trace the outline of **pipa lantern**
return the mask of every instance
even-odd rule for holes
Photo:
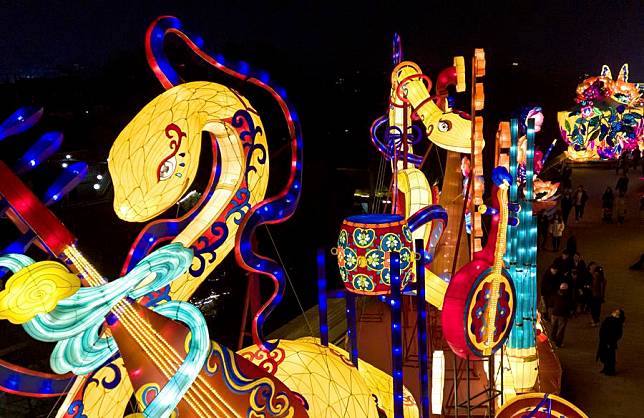
[[[390,267],[389,263],[391,251],[400,252],[401,287],[405,286],[413,277],[413,243],[412,234],[405,219],[400,215],[390,214],[365,214],[348,217],[344,220],[339,235],[337,249],[338,265],[342,279],[347,290],[353,293],[365,295],[381,295],[390,293]]]

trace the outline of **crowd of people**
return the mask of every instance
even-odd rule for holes
[[[568,240],[566,247],[550,266],[542,276],[540,284],[540,306],[541,316],[550,326],[549,337],[557,348],[563,348],[566,328],[569,318],[584,315],[589,315],[589,327],[600,327],[601,310],[605,300],[607,281],[603,267],[595,262],[586,263],[581,254],[577,252],[575,239],[572,235]],[[612,312],[607,318],[602,321],[599,333],[599,344],[596,358],[605,365],[601,372],[607,375],[615,375],[615,353],[618,341],[621,337],[624,320],[624,311],[619,309]]]
[[[603,266],[593,261],[586,263],[582,255],[578,252],[575,235],[566,231],[571,222],[580,222],[584,219],[585,207],[590,197],[582,185],[578,185],[573,191],[571,178],[572,170],[564,166],[562,171],[560,207],[540,213],[538,220],[539,248],[546,249],[551,242],[551,250],[560,254],[542,275],[539,288],[540,292],[539,311],[546,327],[546,333],[556,348],[564,347],[566,327],[570,318],[575,317],[588,316],[588,327],[599,328],[596,358],[604,366],[601,372],[610,376],[615,374],[617,342],[622,338],[625,315],[623,309],[615,309],[602,320],[602,307],[605,301],[607,281]],[[623,157],[618,161],[616,170],[618,178],[614,187],[607,187],[601,198],[601,222],[623,224],[626,218],[627,198],[629,183],[628,170],[630,166],[637,169],[644,159]],[[644,269],[644,253],[639,262],[629,268],[633,269]],[[644,208],[644,199],[640,198],[640,217]],[[568,236],[562,252],[561,247],[565,236]]]

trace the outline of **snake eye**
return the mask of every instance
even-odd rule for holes
[[[438,130],[441,132],[448,132],[451,128],[451,122],[446,120],[440,120],[437,125]]]
[[[158,175],[158,181],[162,181],[166,180],[171,177],[174,172],[176,168],[176,158],[177,157],[173,156],[166,160],[159,166]]]

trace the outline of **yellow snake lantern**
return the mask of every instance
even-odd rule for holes
[[[160,17],[148,29],[148,59],[159,80],[168,89],[145,106],[119,134],[110,151],[108,163],[115,190],[114,211],[121,219],[131,222],[145,222],[157,217],[172,207],[188,192],[196,178],[202,153],[202,134],[207,132],[212,150],[212,167],[208,167],[210,179],[199,201],[180,219],[156,219],[146,225],[137,238],[128,255],[122,271],[127,271],[158,244],[167,241],[178,242],[193,249],[194,255],[191,267],[168,287],[143,298],[142,303],[152,307],[170,300],[187,300],[200,284],[235,246],[239,233],[250,213],[263,202],[268,180],[269,161],[267,143],[263,125],[256,111],[244,97],[226,86],[204,81],[181,83],[154,53],[154,45],[150,46],[150,39],[158,39],[158,30],[164,35],[181,26],[176,18]],[[72,417],[77,412],[93,417],[121,417],[132,390],[122,360],[117,357],[92,374],[77,378],[57,416]],[[293,116],[281,102],[291,128]],[[222,70],[238,75],[216,63],[211,63]],[[297,202],[297,195],[288,195],[293,203]],[[289,186],[301,184],[290,179]],[[195,46],[196,54],[204,54]],[[279,212],[283,220],[287,215]],[[173,32],[182,38],[186,35]]]
[[[195,256],[191,268],[172,283],[171,287],[160,294],[146,297],[148,304],[163,303],[166,299],[187,300],[206,277],[235,246],[236,233],[246,212],[264,198],[268,180],[268,159],[265,136],[260,118],[245,98],[227,87],[209,82],[190,82],[171,88],[153,100],[124,128],[115,141],[110,152],[108,163],[115,189],[114,210],[119,217],[129,222],[142,222],[156,217],[175,205],[178,200],[187,193],[196,176],[202,150],[202,132],[207,132],[211,139],[213,166],[210,180],[201,200],[180,220],[156,220],[144,228],[129,254],[126,265],[134,263],[158,240],[170,236],[173,241],[193,248]],[[89,377],[78,379],[68,398],[70,404],[80,401],[85,415],[93,417],[121,417],[131,389],[121,359],[117,358]],[[93,385],[98,376],[106,376],[103,380],[114,385]]]
[[[181,219],[156,219],[146,225],[132,247],[124,266],[124,272],[161,242],[174,241],[193,248],[194,256],[190,269],[172,283],[171,288],[147,295],[140,302],[149,306],[162,304],[170,300],[185,300],[232,249],[236,249],[237,260],[245,269],[261,272],[268,270],[276,277],[275,268],[267,258],[248,256],[249,235],[263,220],[276,223],[290,216],[297,202],[301,185],[301,140],[294,126],[295,114],[278,98],[287,120],[293,153],[290,178],[286,187],[275,197],[264,199],[268,178],[268,157],[264,129],[257,113],[240,94],[225,86],[204,81],[184,83],[154,53],[154,40],[163,38],[166,32],[176,34],[203,59],[224,72],[269,90],[263,82],[227,69],[206,54],[181,31],[178,19],[163,17],[156,20],[148,31],[148,59],[158,78],[167,90],[145,106],[118,136],[110,152],[109,165],[115,188],[114,210],[120,218],[133,222],[144,222],[162,215],[192,188],[203,148],[201,132],[206,132],[211,140],[213,159],[210,181],[200,200]],[[292,363],[285,376],[278,375],[292,390],[299,391],[311,411],[326,410],[334,416],[377,416],[377,404],[371,394],[382,393],[383,372],[376,372],[370,380],[360,376],[349,362],[329,357],[329,349],[314,357],[323,366],[330,361],[335,365],[316,381],[326,388],[348,376],[354,378],[354,384],[365,390],[360,397],[347,393],[347,402],[337,402],[333,394],[322,392],[315,386],[310,394],[303,393],[308,386],[299,379],[300,374],[308,372],[309,366],[290,341],[283,340],[277,348],[274,343],[264,342],[273,351],[293,352]],[[122,360],[118,357],[91,374],[77,378],[57,416],[69,418],[82,414],[88,417],[120,418],[133,391]],[[262,311],[268,311],[281,296],[277,289],[255,319],[261,329]],[[419,414],[411,396],[407,405],[412,417]],[[144,394],[136,392],[136,402],[145,404]],[[256,345],[246,350],[265,352]],[[260,333],[259,342],[264,343]]]
[[[393,77],[398,85],[396,94],[399,98],[404,97],[408,100],[417,116],[421,121],[426,129],[428,138],[439,147],[451,151],[469,154],[471,150],[471,121],[448,107],[441,109],[434,101],[434,97],[430,96],[431,83],[428,77],[424,76],[419,66],[411,61],[403,61],[394,69]],[[423,84],[424,80],[428,85]]]
[[[188,246],[194,245],[196,240],[206,243],[224,233],[229,237],[207,257],[213,261],[205,264],[202,250],[211,244],[197,245],[195,261],[191,269],[180,279],[173,283],[170,295],[176,299],[184,299],[192,294],[198,285],[234,246],[234,238],[241,218],[247,209],[263,199],[268,181],[268,156],[266,152],[266,140],[261,122],[255,111],[243,97],[224,86],[209,82],[191,82],[176,86],[162,94],[145,106],[118,136],[110,152],[109,167],[114,183],[114,210],[123,220],[141,222],[157,216],[173,206],[187,192],[195,177],[200,159],[202,132],[208,132],[212,139],[212,148],[216,166],[216,185],[213,178],[201,201],[195,206],[199,210],[187,214],[190,221],[172,240]],[[245,129],[253,129],[256,135],[244,135]],[[247,149],[259,150],[252,155]],[[211,231],[215,224],[219,229]]]
[[[213,150],[220,158],[220,178],[214,192],[214,200],[220,205],[230,199],[230,195],[242,185],[245,168],[240,158],[244,154],[243,143],[240,137],[241,132],[232,125],[232,120],[239,109],[247,111],[259,132],[263,132],[261,121],[245,99],[225,86],[207,82],[192,82],[177,86],[165,92],[146,105],[118,136],[111,149],[108,162],[115,189],[114,206],[115,213],[122,219],[129,222],[142,222],[158,216],[171,207],[185,194],[195,178],[201,152],[202,132],[207,132],[213,137]],[[255,181],[248,188],[256,202],[263,197],[267,181]],[[250,174],[260,178],[268,168],[268,159],[264,156],[266,161],[255,165],[261,171]],[[255,137],[255,145],[266,146],[266,139],[262,134]],[[214,208],[214,213],[221,212],[221,208]]]

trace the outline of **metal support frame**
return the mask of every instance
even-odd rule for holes
[[[452,353],[453,357],[453,403],[454,417],[463,416],[458,413],[463,410],[466,412],[468,418],[472,416],[472,412],[486,405],[488,416],[493,417],[496,409],[495,400],[498,396],[503,400],[503,377],[502,373],[503,361],[501,357],[501,389],[496,389],[494,368],[494,360],[493,355],[488,357],[488,386],[481,391],[471,394],[471,371],[470,362],[480,360],[472,360],[460,359]],[[467,388],[468,395],[466,399],[459,401],[458,396],[458,392],[459,382],[465,380]],[[461,374],[466,373],[465,379]]]

